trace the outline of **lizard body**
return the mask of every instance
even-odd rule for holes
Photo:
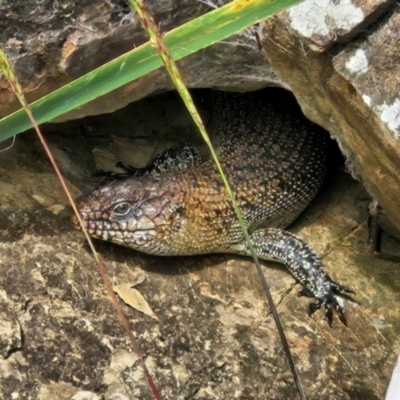
[[[300,214],[313,198],[322,184],[326,169],[327,136],[320,128],[304,118],[291,96],[283,94],[276,97],[271,89],[272,96],[267,98],[269,92],[238,94],[215,92],[211,98],[212,109],[209,130],[215,138],[218,155],[231,186],[259,258],[282,262],[303,287],[301,294],[316,299],[310,306],[310,313],[324,305],[328,321],[332,322],[332,309],[336,310],[343,323],[346,317],[334,294],[353,293],[350,289],[333,282],[322,266],[322,261],[306,243],[284,229]],[[201,162],[196,152],[188,145],[182,145],[182,154],[189,155],[187,164],[181,162],[171,163],[171,149],[162,153],[145,168],[139,169],[120,164],[125,170],[124,174],[110,173],[114,180],[98,188],[79,206],[80,214],[90,235],[148,253],[165,256],[213,253],[228,253],[251,255],[220,177],[212,161]],[[172,154],[179,159],[179,145],[172,148]]]

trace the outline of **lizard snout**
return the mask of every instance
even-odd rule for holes
[[[79,230],[82,230],[79,220],[77,216],[73,210],[72,211],[71,216],[71,220],[75,228]],[[80,203],[78,204],[77,205],[77,210],[83,223],[85,224],[85,216],[86,214],[81,211],[84,209],[84,203]],[[87,227],[87,222],[85,226]]]

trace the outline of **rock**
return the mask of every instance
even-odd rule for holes
[[[62,382],[56,382],[58,383],[43,384],[40,388],[37,396],[37,400],[55,400],[53,399],[62,400],[70,400],[72,394],[76,391],[72,385],[68,383]],[[84,400],[95,400],[88,398]],[[82,398],[78,400],[83,400]]]
[[[86,391],[80,391],[70,398],[70,400],[101,400],[101,397],[98,395],[92,392]]]
[[[357,5],[349,1],[325,1],[306,0],[301,4],[265,22],[263,30],[263,47],[272,66],[280,78],[288,84],[298,100],[306,116],[328,130],[338,142],[347,159],[349,169],[353,176],[361,180],[371,195],[383,208],[392,224],[400,230],[399,192],[400,188],[400,70],[398,42],[400,22],[398,6],[391,1],[375,0],[365,1]],[[357,35],[356,40],[346,42]]]
[[[10,302],[8,299],[7,293],[2,289],[0,292],[0,354],[3,358],[7,358],[11,352],[21,348],[22,343],[21,332],[21,328],[19,322]]]
[[[31,0],[7,0],[0,3],[0,14],[5,16],[0,33],[0,46],[8,55],[30,100],[38,98],[147,41],[147,37],[137,17],[133,16],[125,0],[96,0],[85,3],[79,0],[68,0],[61,2],[46,0],[39,2]],[[265,56],[258,48],[255,39],[244,33],[210,47],[182,60],[179,64],[189,87],[219,87],[231,90],[255,90],[270,84],[282,85],[270,67],[265,61]],[[160,68],[149,75],[128,84],[60,118],[59,121],[106,113],[122,108],[129,103],[155,92],[172,89],[172,83],[164,69]],[[213,8],[201,1],[150,0],[145,2],[163,33],[209,11]],[[0,76],[0,118],[17,109],[19,105],[4,78]]]
[[[15,147],[0,156],[0,284],[8,299],[0,311],[0,319],[12,324],[0,346],[4,359],[0,359],[0,398],[65,399],[104,397],[108,400],[152,399],[148,385],[120,325],[81,234],[72,228],[64,196],[32,132],[19,136]],[[206,50],[181,62],[191,86],[218,85],[227,89],[247,90],[270,84],[291,87],[308,117],[328,129],[346,154],[352,174],[361,180],[386,211],[387,218],[399,227],[399,212],[396,208],[399,186],[398,85],[396,41],[399,23],[394,1],[308,0],[264,24],[263,47],[279,77],[275,76],[252,40],[240,36]],[[296,397],[296,391],[252,261],[224,255],[172,258],[152,257],[106,243],[95,243],[115,284],[135,281],[140,274],[147,275],[138,288],[158,317],[157,321],[127,306],[123,306],[163,399],[271,398],[278,400]],[[335,319],[333,330],[327,327],[320,311],[310,318],[306,315],[307,299],[297,299],[298,287],[285,271],[268,262],[263,266],[308,398],[383,399],[396,358],[400,326],[398,264],[370,257],[365,247],[367,210],[364,187],[342,172],[334,171],[320,195],[291,229],[305,239],[324,259],[325,266],[334,279],[352,286],[359,304],[347,301],[345,305],[349,328],[341,327]],[[82,2],[67,0],[63,2],[10,0],[1,2],[0,11],[8,22],[0,32],[0,44],[8,51],[31,98],[35,98],[146,40],[139,25],[121,0]],[[193,140],[192,129],[167,93],[161,99],[152,97],[118,112],[84,121],[93,131],[81,132],[82,122],[46,126],[49,140],[75,193],[89,191],[97,183],[90,175],[96,167],[111,167],[115,161],[128,156],[144,163],[154,154],[178,139]],[[68,118],[109,112],[150,93],[171,87],[162,69],[69,115]],[[147,1],[166,30],[208,10],[202,2]],[[17,106],[7,89],[0,91],[1,113],[6,114]],[[388,239],[388,251],[399,252],[397,242]]]
[[[14,305],[24,336],[23,345],[0,362],[0,399],[64,400],[103,397],[107,400],[150,400],[154,398],[107,295],[93,258],[88,251],[81,233],[75,230],[70,222],[68,209],[56,215],[53,206],[66,203],[57,183],[50,180],[51,167],[36,142],[32,131],[20,136],[11,156],[0,157],[0,191],[3,195],[0,210],[0,285]],[[202,400],[239,399],[295,399],[297,395],[275,326],[265,301],[254,265],[250,259],[221,255],[190,257],[154,257],[104,242],[96,242],[95,246],[103,258],[113,284],[136,282],[158,319],[154,319],[126,305],[122,305],[158,389],[165,400],[180,400],[194,398]],[[367,206],[364,187],[342,171],[335,170],[329,175],[326,185],[310,207],[290,229],[301,236],[323,257],[326,268],[335,280],[350,285],[356,291],[358,304],[346,300],[345,307],[349,327],[345,328],[335,318],[332,330],[325,322],[322,310],[309,317],[306,311],[309,300],[297,297],[299,287],[284,269],[272,263],[262,263],[308,398],[325,400],[336,399],[383,399],[397,355],[396,348],[400,334],[400,283],[396,276],[399,265],[370,257],[365,249]],[[178,128],[186,141],[195,138],[190,126],[182,126],[182,104],[172,92],[140,101],[117,113],[85,119],[84,125],[97,128],[80,132],[75,122],[47,125],[47,136],[52,146],[62,152],[62,166],[69,182],[86,193],[98,182],[90,174],[97,166],[112,167],[116,160],[145,162],[164,147],[170,145]],[[388,238],[388,251],[399,251],[396,243]],[[51,190],[47,202],[34,200]],[[139,116],[147,115],[148,109],[152,110],[151,116],[138,123]],[[108,154],[107,164],[103,165],[99,154]],[[155,133],[150,128],[163,125],[165,130]]]
[[[263,43],[269,62],[259,50],[255,38],[245,32],[179,61],[189,87],[217,87],[228,90],[255,90],[270,84],[291,88],[308,117],[326,128],[339,143],[353,175],[362,181],[371,195],[383,207],[390,223],[400,230],[400,208],[397,200],[400,183],[400,108],[397,47],[400,18],[397,3],[392,0],[371,0],[360,2],[345,0],[308,0],[265,22]],[[8,54],[31,101],[41,96],[146,41],[146,36],[138,20],[123,0],[104,1],[97,0],[85,5],[76,0],[62,2],[9,0],[1,3],[0,10],[5,16],[4,28],[0,31],[0,45]],[[59,118],[58,121],[111,112],[152,93],[172,89],[172,84],[164,69],[160,69]],[[162,1],[150,0],[146,4],[164,32],[208,11],[214,6],[225,4],[226,0],[210,1]],[[0,81],[0,116],[6,115],[18,106],[5,81]]]

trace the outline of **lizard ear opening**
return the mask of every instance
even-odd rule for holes
[[[112,210],[115,214],[119,216],[123,216],[127,215],[130,211],[131,210],[131,206],[129,203],[125,202],[122,202],[115,205]]]

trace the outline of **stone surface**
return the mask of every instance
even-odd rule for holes
[[[0,354],[3,358],[7,358],[11,352],[21,348],[22,343],[21,334],[21,329],[16,315],[8,299],[7,294],[4,290],[0,290]]]
[[[305,41],[313,51],[324,51],[337,42],[345,42],[354,37],[362,30],[364,29],[386,9],[396,1],[389,0],[305,0],[298,5],[290,8],[287,12],[283,12],[280,17],[295,35]]]
[[[362,181],[369,193],[383,208],[390,231],[400,237],[400,208],[397,201],[400,185],[400,146],[399,19],[399,7],[397,0],[306,0],[265,23],[263,43],[267,59],[250,33],[242,33],[184,59],[179,62],[189,87],[217,87],[229,90],[254,90],[271,84],[291,88],[309,118],[326,128],[337,141],[346,157],[352,174]],[[58,1],[6,0],[1,2],[0,45],[11,58],[29,99],[33,100],[110,60],[147,40],[138,20],[123,0],[105,0],[86,1],[68,0]],[[63,120],[105,113],[120,109],[129,103],[153,93],[171,89],[171,82],[164,69],[160,69],[59,118]],[[164,32],[229,1],[223,0],[190,1],[186,0],[150,1],[145,2]],[[18,106],[5,80],[0,79],[0,116],[6,115]]]
[[[264,48],[273,67],[278,74],[291,88],[308,117],[328,130],[338,142],[348,161],[348,166],[353,175],[361,180],[373,198],[377,200],[386,212],[389,221],[400,231],[400,209],[398,201],[400,188],[400,61],[399,41],[400,15],[397,3],[378,1],[351,2],[346,1],[334,2],[326,9],[316,7],[314,0],[308,0],[300,5],[282,14],[277,18],[267,20],[264,25]],[[331,21],[330,29],[336,32],[339,16],[345,14],[352,6],[354,12],[348,14],[356,19],[348,26],[354,28],[353,35],[358,34],[357,40],[345,45],[332,43],[325,28],[322,42],[319,38],[322,28],[315,24],[305,24],[301,38],[296,31],[299,6],[302,15],[307,13],[307,21]],[[361,24],[356,17],[362,11],[365,19]],[[375,23],[370,21],[380,15]],[[331,18],[334,11],[337,19]]]
[[[147,37],[137,17],[132,14],[125,0],[64,0],[60,1],[6,0],[0,3],[0,15],[5,16],[0,23],[0,47],[8,54],[21,81],[28,99],[33,100],[42,96],[147,41]],[[210,47],[184,59],[179,64],[189,87],[207,87],[216,86],[228,89],[255,90],[270,84],[281,84],[265,60],[265,55],[260,51],[254,38],[244,33]],[[131,102],[152,93],[172,88],[171,80],[164,69],[159,69],[147,76],[130,83],[119,89],[63,116],[61,120],[105,113],[119,109]],[[151,0],[145,2],[162,31],[166,32],[212,9],[206,2],[189,0]],[[5,79],[0,76],[0,117],[5,116],[19,107]]]
[[[0,156],[0,191],[2,195],[0,226],[0,285],[18,318],[24,339],[22,347],[0,361],[0,398],[53,400],[94,399],[103,395],[106,400],[146,400],[152,397],[141,369],[108,299],[96,266],[81,233],[73,229],[69,219],[69,209],[64,209],[66,200],[34,135],[28,132],[17,137],[17,146]],[[145,255],[107,243],[97,242],[96,246],[104,259],[113,284],[135,284],[150,306],[157,320],[123,304],[133,330],[146,357],[146,363],[164,400],[199,399],[203,400],[238,399],[295,399],[296,392],[274,324],[264,298],[254,266],[250,260],[229,255],[161,258]],[[400,344],[399,293],[398,265],[370,257],[366,244],[367,202],[363,186],[338,169],[332,169],[321,193],[291,229],[302,237],[323,257],[327,269],[335,280],[351,286],[357,293],[358,304],[346,301],[345,305],[349,328],[344,328],[336,318],[332,329],[328,327],[319,311],[311,318],[306,315],[307,299],[297,297],[298,287],[284,269],[274,263],[263,263],[263,268],[270,286],[308,398],[378,400],[384,397]],[[176,140],[177,129],[181,138],[186,118],[179,114],[179,102],[168,93],[159,98],[146,99],[114,114],[61,125],[47,125],[47,137],[75,193],[90,191],[97,181],[89,176],[96,167],[110,167],[118,159],[143,164],[153,155]],[[384,250],[400,254],[397,243],[385,237]],[[198,142],[197,134],[188,127],[185,139]],[[148,109],[152,109],[151,118],[143,118],[141,124],[133,125]],[[113,135],[109,135],[110,126],[114,126]]]
[[[81,391],[77,393],[72,397],[71,396],[70,400],[101,400],[100,396],[92,392],[86,391]],[[122,397],[121,400],[123,400]]]
[[[16,146],[0,155],[0,285],[1,289],[0,316],[0,398],[44,400],[96,399],[103,395],[108,400],[152,399],[145,379],[107,297],[95,265],[80,234],[71,228],[65,197],[34,135],[27,133],[17,138]],[[347,158],[347,166],[385,210],[388,222],[400,228],[399,187],[400,154],[399,7],[395,0],[308,0],[264,23],[262,44],[270,65],[252,37],[240,35],[183,60],[180,64],[191,87],[218,86],[227,89],[250,90],[273,84],[291,88],[308,117],[328,129]],[[114,284],[135,284],[157,319],[123,305],[163,399],[295,399],[295,388],[251,261],[229,256],[212,256],[164,259],[142,255],[110,244],[97,243]],[[400,332],[398,264],[372,258],[366,245],[367,194],[361,184],[335,169],[317,199],[292,228],[321,254],[332,277],[355,288],[359,305],[346,301],[349,329],[336,323],[330,330],[317,314],[310,319],[305,312],[308,300],[296,298],[298,288],[282,268],[266,262],[265,271],[308,397],[323,399],[383,399],[398,353]],[[147,40],[142,30],[122,0],[58,1],[5,0],[0,3],[0,44],[12,59],[29,99],[35,99]],[[188,118],[179,113],[178,103],[167,93],[106,116],[45,127],[55,156],[63,169],[75,197],[96,185],[90,175],[96,167],[110,168],[117,159],[143,164],[161,149],[184,137],[200,144],[198,136],[188,134]],[[161,69],[64,117],[69,119],[113,111],[134,100],[171,87],[166,73]],[[210,9],[202,1],[147,1],[164,32]],[[0,115],[6,115],[17,107],[7,83],[0,79]],[[400,255],[398,243],[386,237],[384,251]]]

